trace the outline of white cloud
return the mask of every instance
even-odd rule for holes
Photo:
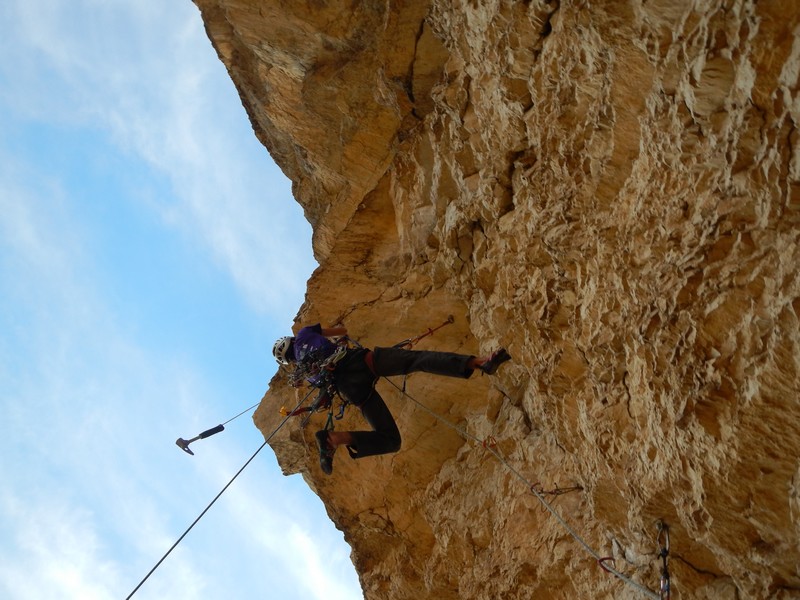
[[[247,421],[225,440],[211,438],[192,460],[174,446],[176,436],[198,433],[239,406],[235,398],[220,400],[213,372],[196,363],[191,351],[172,353],[166,348],[147,346],[135,323],[109,299],[95,254],[103,251],[102,239],[82,217],[83,198],[47,164],[27,165],[14,148],[17,138],[7,135],[0,142],[0,317],[0,405],[7,429],[0,441],[0,470],[5,475],[0,505],[0,595],[17,600],[32,598],[123,598],[247,458],[259,435]],[[31,124],[110,141],[130,157],[132,179],[150,169],[169,182],[173,193],[153,199],[145,184],[140,201],[210,262],[221,268],[260,316],[276,315],[286,325],[302,300],[304,281],[313,268],[308,228],[279,173],[252,135],[234,89],[205,36],[197,9],[189,3],[115,0],[12,0],[0,5],[0,104],[5,132],[18,133]],[[267,449],[241,478],[137,593],[136,598],[235,596],[240,572],[253,573],[249,588],[286,589],[285,598],[307,596],[290,591],[307,583],[307,566],[314,572],[315,590],[324,585],[336,599],[358,597],[351,578],[325,572],[328,564],[348,563],[347,551],[317,502],[310,503],[278,470]]]
[[[264,579],[271,582],[263,589],[272,591],[275,598],[293,596],[323,600],[353,600],[361,596],[358,582],[349,559],[350,549],[343,541],[341,532],[333,529],[322,515],[323,507],[320,501],[308,498],[304,484],[296,475],[290,479],[280,475],[276,464],[263,454],[252,464],[250,473],[244,472],[220,500],[219,512],[224,512],[231,527],[235,529],[237,538],[252,544],[252,555],[262,557],[262,564],[270,565]],[[220,490],[229,480],[238,465],[231,464],[229,456],[209,457],[204,466],[204,476]],[[280,594],[276,592],[276,586],[287,587],[287,592]],[[266,468],[270,478],[266,486],[263,475]]]
[[[0,442],[0,461],[6,480],[0,517],[0,531],[8,532],[0,546],[0,589],[16,600],[43,598],[117,599],[132,589],[244,462],[239,447],[207,441],[193,460],[173,446],[175,422],[200,429],[215,423],[208,380],[189,363],[147,352],[127,338],[89,279],[93,267],[87,254],[69,232],[81,226],[68,211],[54,211],[42,202],[36,212],[6,204],[1,228],[11,231],[15,222],[24,233],[8,241],[6,259],[26,293],[18,299],[33,312],[52,311],[48,321],[38,319],[16,351],[39,362],[27,368],[36,375],[7,387],[3,409],[9,411],[13,429]],[[246,563],[273,563],[270,569],[259,568],[263,590],[287,587],[286,599],[308,580],[309,568],[314,574],[315,588],[345,589],[346,584],[325,575],[320,559],[297,532],[315,526],[321,543],[333,555],[347,555],[328,541],[330,523],[311,518],[307,500],[293,494],[266,450],[251,467],[137,593],[138,598],[214,596],[231,579],[224,573],[246,568]],[[264,461],[268,463],[271,481],[263,482]],[[208,563],[224,565],[218,571],[207,567]],[[14,456],[25,457],[15,465]]]
[[[119,549],[110,546],[104,535],[98,515],[93,511],[61,498],[58,494],[27,491],[24,500],[5,489],[0,499],[3,516],[15,525],[10,535],[13,546],[0,546],[0,590],[5,598],[17,600],[111,600],[127,596],[141,580],[130,570],[130,563],[118,559]],[[168,576],[149,579],[135,595],[139,598],[201,597],[204,589],[212,587],[208,573],[198,568],[191,553],[184,551],[171,556]],[[174,541],[165,532],[163,526],[155,527],[140,509],[137,524],[142,544],[138,551],[154,556]],[[144,564],[139,560],[133,560],[133,565]],[[143,569],[140,577],[147,574]]]
[[[4,516],[15,524],[14,537],[15,547],[13,552],[1,549],[0,574],[0,589],[6,589],[6,598],[25,599],[100,599],[111,598],[119,573],[114,564],[101,558],[101,544],[93,529],[90,516],[87,511],[77,510],[64,505],[56,496],[33,503],[30,495],[23,503],[5,490],[0,503]]]
[[[352,600],[353,594],[352,586],[348,586],[348,582],[333,576],[334,569],[330,567],[342,563],[343,558],[349,562],[349,557],[343,557],[341,553],[337,553],[326,541],[316,537],[311,537],[306,530],[295,527],[291,527],[289,542],[305,558],[302,571],[297,573],[298,579],[304,582],[307,590],[315,598],[319,600]]]
[[[0,441],[0,463],[7,487],[0,521],[2,563],[0,588],[9,599],[62,598],[106,600],[127,594],[248,456],[214,438],[204,441],[194,460],[179,452],[172,441],[179,435],[191,435],[216,423],[222,408],[215,404],[213,385],[188,358],[176,358],[138,345],[96,287],[91,253],[81,243],[81,223],[60,200],[49,201],[29,192],[21,204],[4,195],[0,208],[5,267],[0,283],[18,286],[13,298],[3,298],[11,316],[28,320],[25,330],[0,341],[0,356],[14,354],[20,363],[7,371],[23,374],[15,380],[3,378],[2,408],[9,430]],[[221,597],[223,587],[233,588],[241,571],[259,574],[248,590],[286,588],[283,598],[304,597],[309,564],[318,584],[337,590],[347,585],[319,573],[322,560],[288,534],[287,529],[313,527],[319,540],[326,540],[331,525],[323,517],[310,518],[306,500],[285,497],[288,486],[267,450],[228,492],[136,595],[137,599],[176,597]],[[272,480],[262,483],[265,461],[273,467]],[[232,424],[227,436],[244,436]],[[43,501],[38,494],[52,495],[53,502]],[[245,415],[240,428],[252,428]],[[246,565],[270,562],[271,568]],[[246,482],[254,476],[260,485]],[[13,198],[24,197],[18,189]]]
[[[197,9],[188,5],[177,11],[170,3],[135,3],[57,2],[53,0],[19,0],[6,10],[15,26],[3,49],[9,52],[2,71],[14,70],[6,100],[28,118],[94,128],[106,132],[118,145],[165,175],[175,192],[175,200],[149,199],[166,223],[183,231],[189,243],[201,243],[215,263],[228,272],[251,306],[260,312],[284,312],[287,325],[302,300],[305,281],[315,266],[310,251],[310,228],[292,198],[289,184],[254,137],[231,80],[208,42]]]

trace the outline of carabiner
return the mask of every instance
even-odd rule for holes
[[[656,541],[659,549],[659,556],[662,560],[662,572],[660,580],[660,600],[670,600],[671,589],[670,588],[670,576],[667,565],[667,560],[669,553],[670,544],[669,527],[662,520],[657,521],[658,532]]]
[[[656,540],[659,548],[659,556],[665,558],[669,553],[670,544],[669,531],[669,526],[665,524],[661,519],[657,521],[658,532]]]

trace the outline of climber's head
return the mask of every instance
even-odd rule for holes
[[[278,339],[273,346],[273,354],[277,362],[283,365],[288,365],[290,361],[294,360],[294,354],[293,349],[294,337],[286,336]]]

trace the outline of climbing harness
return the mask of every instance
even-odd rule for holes
[[[325,387],[330,379],[330,376],[336,365],[346,354],[349,347],[349,338],[344,336],[337,341],[337,346],[334,352],[323,358],[319,356],[319,351],[312,352],[301,361],[295,363],[295,367],[289,376],[289,380],[291,387],[299,387],[306,382],[310,382],[315,387]]]
[[[309,406],[296,408],[291,414],[283,407],[279,410],[283,416],[291,416],[304,415],[300,425],[303,429],[314,413],[327,410],[328,414],[324,430],[334,430],[334,420],[342,420],[349,402],[339,394],[332,379],[332,374],[337,364],[350,348],[363,348],[359,342],[348,337],[344,336],[337,341],[337,348],[334,353],[322,361],[316,362],[312,359],[298,363],[289,377],[291,385],[298,387],[310,379],[316,378],[316,383],[311,384],[321,389],[317,397]],[[453,315],[449,315],[445,321],[435,327],[426,329],[423,333],[396,343],[391,347],[410,349],[422,340],[455,321]],[[338,411],[335,415],[333,400],[336,396],[339,400]],[[404,377],[404,389],[407,376]]]
[[[213,499],[200,514],[161,558],[125,599],[130,600],[134,595],[186,536],[244,470],[255,458],[267,444],[289,420],[288,414],[269,435],[265,439],[261,445]],[[303,404],[311,393],[310,392],[298,402],[298,407]]]
[[[481,446],[494,456],[503,466],[519,480],[524,483],[542,505],[558,522],[597,562],[601,568],[653,600],[669,600],[667,596],[660,596],[648,588],[632,579],[606,563],[613,561],[613,557],[601,557],[560,515],[545,497],[546,491],[540,491],[537,484],[532,483],[506,460],[497,448],[497,441],[491,436],[483,440],[471,434],[462,428],[441,416],[426,406],[405,391],[405,384],[402,388],[393,381],[385,377],[383,378],[403,395],[436,419],[455,431],[464,438]],[[574,490],[565,488],[561,493]]]
[[[658,532],[656,541],[659,549],[659,556],[662,560],[662,572],[660,582],[660,600],[670,600],[670,575],[668,569],[667,563],[669,552],[670,541],[669,534],[669,526],[660,520],[657,523]]]
[[[301,428],[305,428],[311,417],[314,413],[328,410],[328,423],[331,424],[333,417],[333,398],[338,395],[334,386],[330,387],[320,391],[315,401],[310,406],[300,424]],[[341,405],[340,414],[343,416],[346,401],[339,396]],[[329,429],[327,423],[325,429]],[[330,429],[333,429],[332,424]]]
[[[314,413],[329,410],[328,422],[332,424],[333,400],[338,395],[333,378],[333,372],[337,364],[345,357],[353,342],[349,337],[343,336],[337,340],[334,352],[323,358],[319,358],[316,352],[312,353],[296,364],[294,369],[289,376],[289,382],[292,387],[299,387],[308,381],[312,386],[312,391],[319,388],[319,393],[313,402],[308,406],[300,406],[290,412],[283,405],[279,412],[285,416],[293,416],[304,415],[300,425],[303,429]],[[342,419],[344,412],[345,402],[340,396],[341,404],[339,415],[335,418]]]

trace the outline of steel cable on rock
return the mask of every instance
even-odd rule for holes
[[[514,467],[491,445],[468,432],[435,412],[409,394],[405,389],[405,385],[401,387],[386,377],[382,377],[387,381],[404,396],[409,399],[426,412],[458,433],[463,437],[482,446],[492,454],[506,469],[523,482],[539,501],[559,523],[598,563],[603,569],[653,600],[661,600],[661,596],[612,567],[603,562],[609,559],[600,556],[558,513],[552,505],[545,499],[543,494],[536,489],[535,484],[531,482]]]

